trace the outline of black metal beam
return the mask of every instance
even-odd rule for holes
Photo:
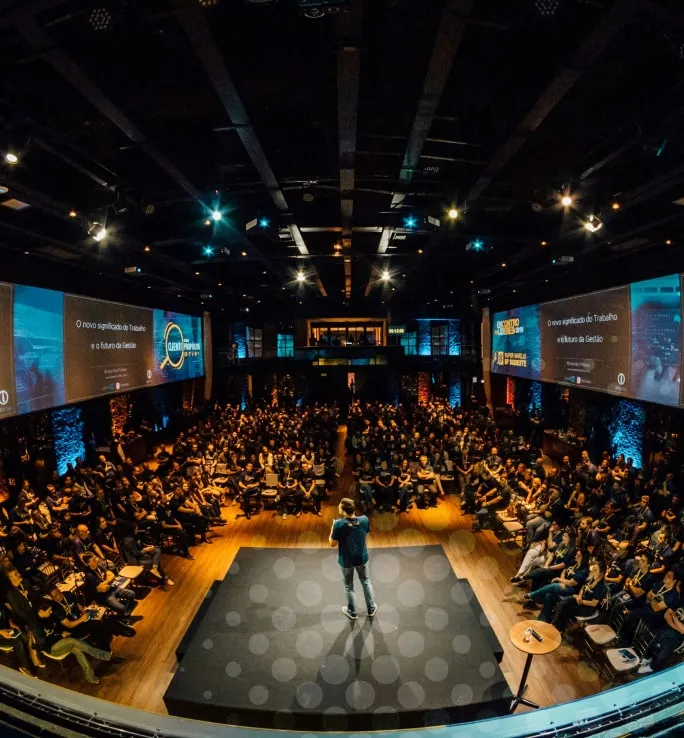
[[[337,35],[339,47],[337,55],[338,136],[339,140],[341,223],[342,225],[342,250],[345,255],[349,255],[352,245],[352,237],[357,141],[358,106],[361,60],[361,50],[360,46],[362,34],[363,0],[352,0],[350,11],[339,15],[337,19]],[[352,260],[343,259],[346,299],[351,298],[352,284]]]
[[[198,4],[191,4],[184,0],[171,0],[180,22],[207,74],[212,85],[231,121],[252,163],[259,175],[268,193],[287,224],[297,248],[302,256],[309,256],[308,248],[295,221],[280,185],[269,163],[236,87],[229,73],[215,38],[204,14]],[[321,295],[328,296],[316,270],[313,276]]]
[[[440,23],[413,124],[408,139],[399,178],[404,191],[397,192],[393,195],[391,207],[398,207],[405,198],[406,192],[420,161],[424,147],[455,59],[459,50],[475,0],[446,0],[441,16]],[[391,228],[383,229],[378,248],[378,254],[382,255],[386,252],[391,236]],[[364,294],[368,296],[373,286],[373,269]]]
[[[572,57],[562,68],[536,101],[520,124],[494,156],[485,170],[472,187],[465,198],[466,206],[473,204],[497,175],[502,171],[504,167],[532,136],[546,119],[582,77],[584,73],[602,54],[634,12],[636,0],[614,0],[610,9],[602,18]]]

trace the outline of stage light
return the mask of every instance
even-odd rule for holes
[[[70,218],[76,218],[78,215],[78,213],[74,210],[73,209],[69,211],[68,216]]]
[[[450,220],[455,220],[458,218],[459,214],[458,210],[454,208],[450,208],[447,213]]]
[[[112,20],[109,10],[105,7],[100,7],[91,11],[89,19],[90,24],[94,31],[105,31],[110,27]]]
[[[223,285],[222,281],[221,283],[220,281],[218,284],[219,287],[222,287]]]
[[[414,229],[416,226],[416,218],[412,216],[408,216],[404,218],[404,227],[407,229]]]
[[[211,214],[211,218],[216,222],[220,221],[222,218],[222,213],[218,210],[213,210]]]
[[[665,244],[669,246],[670,245],[672,245],[672,241],[671,239],[667,239],[665,242]]]
[[[197,270],[194,274],[196,275],[194,276],[200,276],[200,272],[198,271]]]
[[[299,270],[296,275],[296,281],[300,284],[305,282],[306,281],[306,277],[303,272]]]
[[[620,210],[621,206],[619,202],[616,201],[611,204],[611,208],[613,211],[617,211]]]
[[[573,202],[573,198],[568,194],[566,194],[562,196],[560,201],[562,206],[567,208],[572,206]]]
[[[206,219],[204,222],[205,227],[206,226],[210,226],[212,221],[210,219]]]
[[[269,227],[270,223],[269,219],[265,218],[261,218],[260,220],[259,218],[259,227],[263,229],[265,229]]]
[[[424,254],[423,253],[423,249],[418,249],[417,252],[420,255]]]
[[[598,231],[603,225],[601,221],[594,215],[590,215],[584,223],[584,227],[588,232],[594,233]]]
[[[507,263],[503,262],[502,264],[501,262],[501,267],[504,268],[508,267],[507,266]]]
[[[95,224],[94,228],[93,237],[95,241],[100,242],[106,238],[107,234],[107,229],[103,226]]]
[[[147,244],[144,248],[144,252],[149,253],[151,251],[151,247],[148,245]]]
[[[214,252],[214,248],[213,247],[208,245],[203,248],[203,252],[206,257],[210,257],[213,256]]]
[[[19,158],[17,154],[13,152],[10,151],[5,154],[5,161],[8,163],[13,165],[18,163],[19,162]]]
[[[548,242],[544,240],[542,241],[541,241],[540,245],[544,247],[548,245]]]
[[[382,273],[381,276],[381,280],[386,283],[390,281],[391,277],[389,270],[385,269]]]
[[[245,257],[247,256],[247,252],[246,251],[242,251],[241,254],[241,256]]]

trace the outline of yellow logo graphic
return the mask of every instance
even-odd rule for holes
[[[183,366],[186,357],[185,346],[185,339],[180,326],[175,323],[169,322],[166,327],[164,336],[165,356],[159,368],[163,369],[168,365],[177,370]],[[178,354],[178,358],[174,361],[169,354]],[[174,331],[178,334],[173,336],[176,340],[171,340]]]

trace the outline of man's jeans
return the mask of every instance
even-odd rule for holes
[[[84,641],[72,638],[64,638],[53,645],[48,653],[55,657],[60,657],[66,654],[73,654],[79,663],[88,682],[94,682],[95,676],[92,667],[85,654],[102,661],[108,661],[111,657],[111,652],[101,650],[94,647]]]
[[[366,605],[368,612],[372,611],[375,606],[372,585],[369,577],[368,564],[364,564],[356,567],[342,567],[343,578],[345,591],[347,598],[347,606],[348,612],[352,615],[357,615],[356,602],[356,596],[354,590],[354,571],[356,571],[362,586]]]

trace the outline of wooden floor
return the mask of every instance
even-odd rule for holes
[[[285,520],[270,511],[263,511],[249,521],[243,518],[235,520],[239,507],[229,506],[223,511],[230,524],[217,530],[212,545],[199,545],[192,550],[196,561],[189,561],[173,556],[164,556],[163,565],[177,584],[167,591],[154,590],[138,606],[134,614],[145,616],[136,626],[137,636],[132,639],[116,638],[114,652],[126,658],[122,664],[103,668],[101,685],[92,686],[76,679],[60,682],[65,686],[111,701],[153,712],[167,713],[162,698],[176,667],[175,650],[212,582],[223,578],[240,546],[326,547],[331,523],[337,512],[337,502],[348,488],[351,473],[345,468],[338,491],[324,507],[322,519],[308,513],[297,519],[290,516]],[[373,516],[369,548],[430,544],[441,544],[457,576],[468,579],[506,652],[501,667],[512,691],[516,692],[525,657],[511,645],[508,636],[510,626],[527,616],[518,603],[517,590],[507,581],[516,569],[518,550],[499,544],[492,532],[471,533],[471,517],[461,515],[459,503],[450,496],[435,509],[411,510],[407,515],[383,514]],[[543,707],[593,694],[601,689],[596,671],[579,659],[576,650],[564,643],[554,654],[535,658],[530,673],[527,696]],[[338,435],[341,450],[346,429],[342,426]]]

